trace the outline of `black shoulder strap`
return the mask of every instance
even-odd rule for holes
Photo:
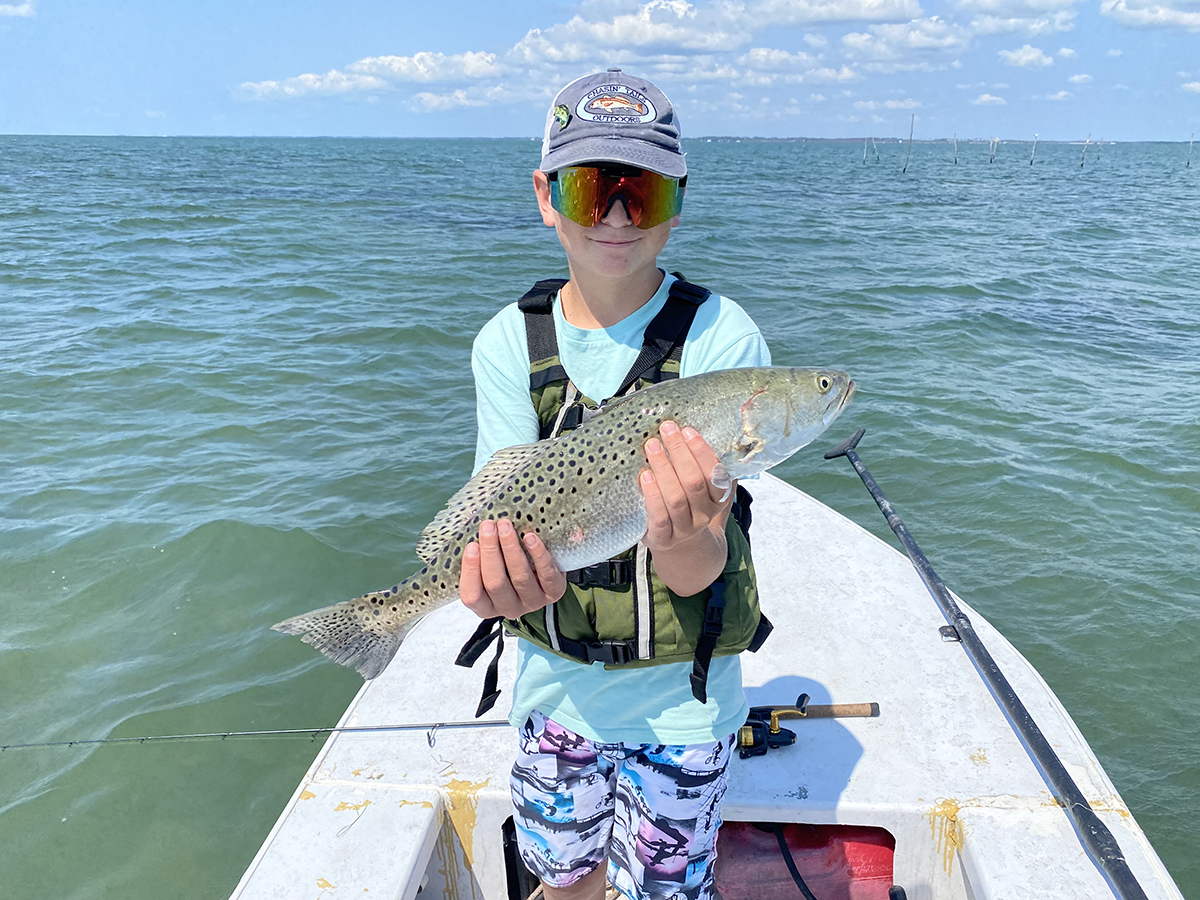
[[[723,628],[723,619],[725,607],[725,585],[722,579],[718,579],[710,587],[711,596],[706,605],[702,630],[696,645],[690,682],[693,696],[702,703],[707,703],[707,682],[708,672],[714,650]]]
[[[482,620],[474,633],[462,647],[454,665],[471,668],[492,642],[496,640],[496,652],[485,674],[482,695],[474,717],[479,718],[493,707],[501,692],[498,686],[498,672],[500,659],[503,652],[503,632],[502,617],[495,617]]]
[[[704,288],[685,281],[679,273],[672,273],[676,278],[669,288],[669,296],[664,306],[646,328],[641,352],[614,396],[621,396],[638,380],[656,368],[669,358],[680,358],[685,340],[699,305],[707,300],[712,293]]]
[[[551,297],[566,285],[567,279],[546,279],[538,282],[518,300],[518,306],[524,315],[529,359],[531,365],[558,355],[557,339],[552,315]],[[535,391],[554,380],[565,380],[567,376],[561,364],[530,373],[530,390]]]

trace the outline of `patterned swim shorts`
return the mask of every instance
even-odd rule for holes
[[[591,742],[534,710],[521,730],[519,754],[512,771],[511,785],[519,850],[526,867],[546,884],[563,888],[586,876],[607,860],[609,881],[629,900],[709,900],[713,895],[713,866],[716,856],[715,843],[733,738],[690,746]]]

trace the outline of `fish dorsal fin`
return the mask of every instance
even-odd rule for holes
[[[544,453],[551,441],[544,441],[535,443],[516,445],[497,451],[479,472],[451,497],[446,506],[421,533],[415,549],[418,556],[427,563],[432,562],[470,523],[478,512],[517,471]]]

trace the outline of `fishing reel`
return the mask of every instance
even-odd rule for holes
[[[801,692],[794,706],[760,706],[751,708],[746,724],[739,728],[737,735],[740,755],[742,759],[765,755],[768,750],[793,745],[797,739],[795,733],[779,725],[781,718],[815,719],[856,717],[879,717],[881,707],[875,702],[823,705],[809,705],[809,695]]]
[[[808,693],[800,693],[794,706],[759,706],[751,708],[745,725],[739,728],[737,735],[740,758],[745,759],[766,754],[768,750],[793,745],[796,741],[796,733],[788,729],[784,728],[779,724],[780,718],[807,718]]]

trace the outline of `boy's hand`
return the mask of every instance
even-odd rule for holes
[[[525,551],[513,525],[506,519],[481,522],[478,540],[469,543],[464,553],[459,588],[462,602],[482,619],[499,616],[514,619],[559,600],[566,591],[567,579],[542,541],[535,534],[527,533],[524,538]]]
[[[649,467],[641,472],[639,481],[647,506],[648,524],[644,542],[654,555],[654,567],[660,578],[678,595],[689,596],[703,590],[719,576],[725,564],[727,550],[724,529],[733,501],[733,491],[718,490],[712,483],[713,472],[719,461],[715,453],[700,434],[688,426],[681,430],[675,422],[667,421],[660,426],[658,438],[650,438],[644,445]]]
[[[681,430],[675,422],[668,420],[661,425],[658,439],[650,438],[644,447],[650,468],[642,470],[640,481],[648,512],[648,527],[644,542],[652,552],[660,552],[690,541],[717,522],[722,531],[732,500],[732,492],[719,489],[712,484],[712,474],[719,461],[715,453],[700,434],[689,426]]]

